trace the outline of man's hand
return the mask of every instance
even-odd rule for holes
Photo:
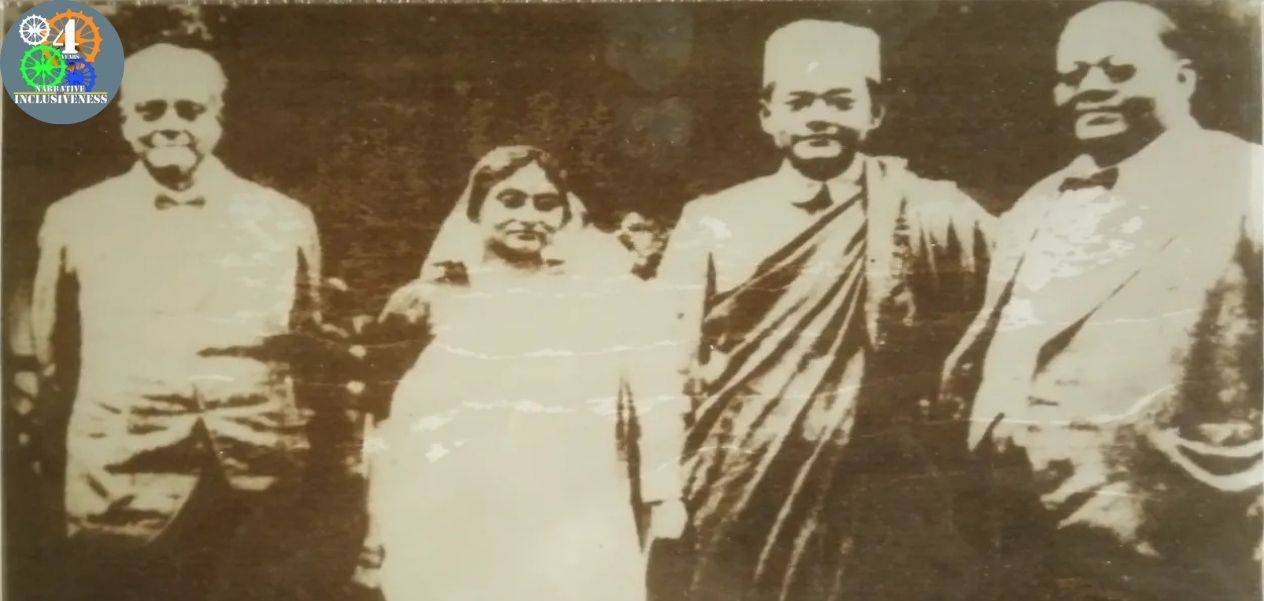
[[[683,501],[676,499],[672,499],[651,504],[651,511],[649,529],[649,538],[654,539],[677,539],[682,535],[688,519],[688,515]]]
[[[384,552],[381,546],[375,543],[366,542],[358,555],[351,582],[356,586],[368,590],[377,590],[380,586],[380,573]]]
[[[19,414],[37,423],[39,419],[39,414],[48,404],[52,403],[60,391],[59,375],[55,364],[47,363],[36,366],[36,370],[19,370],[14,375],[14,383],[18,397],[28,399],[34,406],[27,411],[23,411],[21,407],[15,407]]]
[[[388,300],[378,319],[384,321],[391,317],[403,318],[408,324],[416,324],[421,323],[427,318],[428,306],[427,300],[430,295],[429,285],[419,280],[415,280],[395,291]]]

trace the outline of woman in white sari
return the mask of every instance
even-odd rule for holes
[[[377,580],[387,601],[645,601],[645,565],[636,518],[641,504],[648,508],[650,538],[677,536],[685,521],[677,470],[685,408],[680,395],[654,395],[654,363],[661,353],[658,324],[669,316],[653,315],[630,271],[630,258],[613,238],[588,226],[583,205],[567,189],[562,172],[544,151],[522,146],[497,148],[477,163],[459,202],[442,228],[417,280],[394,294],[381,321],[421,325],[430,341],[395,389],[388,417],[370,443],[370,517],[383,557]]]

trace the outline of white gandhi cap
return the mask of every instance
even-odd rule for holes
[[[881,82],[880,53],[880,38],[873,30],[836,21],[812,20],[799,20],[783,26],[771,34],[766,43],[764,59],[764,86],[777,82],[812,80],[820,78],[860,78]]]

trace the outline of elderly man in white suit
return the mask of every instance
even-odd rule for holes
[[[1015,586],[1059,584],[1048,592],[1057,598],[1196,599],[1258,599],[1259,564],[1251,558],[1260,536],[1261,432],[1260,148],[1233,136],[1201,128],[1190,113],[1198,76],[1169,17],[1153,7],[1131,2],[1106,2],[1078,12],[1065,27],[1057,51],[1058,82],[1053,93],[1082,152],[1068,165],[1038,183],[1004,216],[984,307],[945,369],[945,396],[969,402],[970,444],[984,462],[994,516],[990,539],[1015,582],[998,582],[997,595],[1017,599]]]
[[[131,170],[57,201],[48,210],[39,235],[40,255],[33,293],[32,325],[36,355],[48,380],[66,368],[54,359],[68,355],[57,348],[60,305],[73,307],[79,316],[78,382],[67,434],[65,505],[72,571],[59,598],[82,598],[198,599],[211,588],[237,600],[247,592],[275,599],[279,593],[243,580],[254,565],[269,563],[264,552],[293,513],[276,505],[305,469],[307,412],[296,403],[288,361],[267,353],[303,323],[318,322],[319,243],[312,213],[296,200],[235,175],[212,154],[222,132],[220,113],[226,80],[220,65],[206,52],[159,43],[130,55],[120,97],[123,134],[137,157]]]

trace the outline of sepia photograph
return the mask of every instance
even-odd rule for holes
[[[1259,0],[905,0],[638,2],[77,2],[3,2],[0,212],[2,599],[21,601],[1251,601],[1264,599],[1264,180],[1261,17]]]

